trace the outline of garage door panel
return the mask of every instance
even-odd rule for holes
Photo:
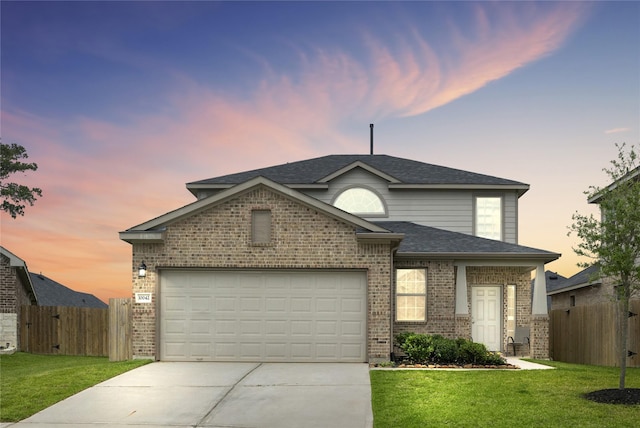
[[[291,313],[303,313],[310,314],[312,311],[312,298],[303,298],[298,297],[294,298],[291,298]]]
[[[265,326],[265,335],[272,337],[281,336],[288,336],[287,321],[285,320],[269,320],[271,321],[266,321]]]
[[[160,358],[164,360],[243,361],[339,361],[366,362],[366,274],[362,272],[291,272],[257,271],[244,272],[184,271],[161,271],[160,311],[161,315],[160,338]]]
[[[227,297],[221,296],[223,297],[215,297],[215,312],[229,312],[234,313],[237,311],[236,302],[237,299],[234,297]]]

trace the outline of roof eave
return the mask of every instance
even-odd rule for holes
[[[420,258],[456,260],[481,260],[485,261],[490,260],[496,260],[531,261],[548,263],[558,259],[561,255],[557,253],[547,253],[543,254],[533,253],[507,253],[485,252],[476,252],[472,253],[456,252],[397,252],[398,257],[415,258]]]
[[[496,191],[513,190],[517,191],[519,197],[521,196],[529,190],[529,185],[523,184],[494,185],[484,184],[409,184],[403,183],[401,184],[389,183],[389,190],[399,189],[417,189],[440,190],[488,190]]]
[[[166,229],[161,230],[156,230],[142,231],[130,230],[124,231],[119,233],[119,238],[122,240],[131,244],[146,243],[163,243],[165,239],[166,235]]]
[[[548,296],[559,294],[565,292],[571,291],[583,288],[590,287],[598,286],[602,285],[602,281],[594,281],[592,282],[582,283],[567,287],[561,288],[548,292],[547,293]]]
[[[397,243],[401,242],[405,235],[404,233],[382,232],[357,232],[356,235],[357,239],[361,242],[369,244],[383,243],[385,244],[390,242],[393,243]]]

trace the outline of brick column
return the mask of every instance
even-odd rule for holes
[[[531,350],[531,358],[538,359],[549,359],[549,319],[548,315],[532,315],[530,332]]]
[[[461,315],[457,314],[455,318],[455,334],[457,338],[471,339],[471,319],[470,315]]]
[[[531,321],[530,326],[531,357],[538,359],[549,359],[549,320],[546,296],[546,278],[544,270],[544,266],[541,262],[536,268],[536,275],[534,280],[534,284]]]

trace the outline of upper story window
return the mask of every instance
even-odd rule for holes
[[[334,206],[350,213],[358,215],[364,215],[381,216],[386,215],[386,210],[382,199],[373,191],[366,188],[358,187],[351,187],[339,194],[333,203]]]
[[[497,196],[485,197],[479,197],[481,196],[475,198],[475,219],[474,230],[476,236],[486,238],[498,240],[502,240],[502,231],[503,227],[502,214],[502,197]]]

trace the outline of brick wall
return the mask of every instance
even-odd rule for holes
[[[610,302],[615,301],[615,297],[614,293],[613,284],[610,280],[605,279],[602,284],[584,287],[566,292],[555,294],[551,296],[551,309],[568,309],[571,305],[571,296],[575,296],[575,306],[583,306],[606,302]]]
[[[20,349],[19,332],[19,327],[20,307],[23,305],[29,305],[35,303],[27,291],[31,288],[22,282],[26,280],[27,271],[23,275],[19,275],[16,267],[10,266],[10,259],[0,253],[0,345],[5,347],[7,343]]]
[[[530,271],[517,267],[466,267],[467,276],[469,315],[465,316],[455,316],[455,269],[452,261],[403,260],[398,258],[395,262],[395,268],[427,268],[427,322],[394,322],[394,335],[405,331],[427,334],[440,334],[444,336],[453,338],[458,337],[471,338],[471,294],[473,286],[501,286],[503,294],[503,314],[507,313],[506,285],[516,285],[516,317],[518,326],[526,326],[530,324],[531,318],[531,290]],[[506,316],[503,316],[503,349],[506,349]],[[540,331],[538,335],[539,344],[544,332]],[[539,327],[542,328],[542,320]],[[548,335],[548,323],[546,329]]]
[[[394,322],[394,335],[403,332],[412,332],[424,334],[439,334],[451,338],[456,338],[455,311],[455,273],[452,261],[435,261],[408,259],[409,260],[397,259],[394,263],[396,268],[425,268],[427,273],[427,307],[426,322]]]
[[[365,244],[356,242],[355,228],[266,188],[258,187],[231,200],[168,225],[165,242],[161,244],[134,244],[132,270],[133,292],[153,292],[153,304],[133,304],[133,353],[136,358],[154,358],[156,354],[156,313],[157,269],[199,267],[215,268],[278,269],[365,269],[368,276],[368,354],[370,360],[389,360],[391,327],[389,314],[391,273],[389,244]],[[251,239],[251,212],[256,209],[269,209],[272,214],[272,244],[254,245]],[[146,278],[137,278],[137,268],[143,260],[148,268]]]
[[[0,313],[17,313],[18,304],[18,297],[16,292],[18,281],[16,269],[10,266],[10,259],[2,254],[0,254]]]

